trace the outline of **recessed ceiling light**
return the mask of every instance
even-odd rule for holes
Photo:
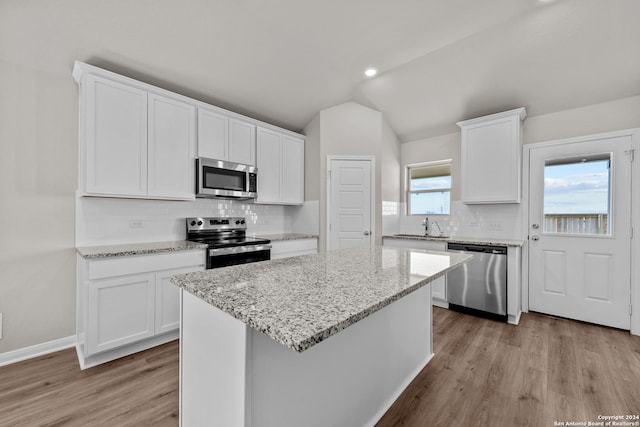
[[[373,77],[377,74],[378,70],[375,68],[370,67],[365,70],[365,72],[364,72],[367,77]]]

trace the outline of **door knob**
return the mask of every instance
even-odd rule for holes
[[[532,224],[532,228],[534,229],[538,229],[539,228],[539,224]]]
[[[533,236],[531,236],[531,240],[536,241],[540,240],[539,239],[539,236],[535,235]]]
[[[367,236],[371,233],[368,231],[364,231],[364,235]]]

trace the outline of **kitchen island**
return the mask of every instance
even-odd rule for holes
[[[432,357],[431,304],[430,282],[472,258],[466,255],[400,248],[375,247],[350,249],[242,265],[175,276],[171,280],[182,289],[181,349],[180,362],[180,414],[182,426],[372,426]]]

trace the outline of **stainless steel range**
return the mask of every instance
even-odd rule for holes
[[[212,217],[210,218],[186,218],[187,240],[207,244],[207,269],[216,268],[266,260],[270,260],[271,250],[271,241],[267,239],[254,238],[246,236],[246,220],[240,217],[228,218]]]

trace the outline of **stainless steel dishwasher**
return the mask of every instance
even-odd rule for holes
[[[448,243],[448,252],[472,254],[474,258],[467,263],[447,273],[447,298],[450,309],[491,318],[503,321],[507,321],[507,247],[489,245]]]

